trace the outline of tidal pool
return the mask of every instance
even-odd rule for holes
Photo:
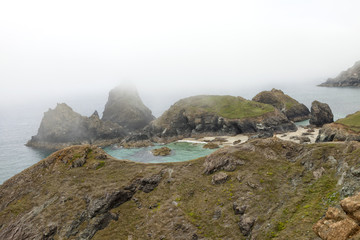
[[[118,159],[126,159],[131,160],[136,162],[151,163],[176,162],[186,161],[194,159],[205,156],[217,150],[218,149],[207,149],[203,148],[204,144],[200,143],[179,142],[176,142],[163,145],[157,145],[149,147],[125,149],[125,148],[113,146],[103,148],[105,151],[112,156]],[[151,149],[163,147],[164,145],[172,150],[170,155],[166,156],[155,156],[151,153]]]

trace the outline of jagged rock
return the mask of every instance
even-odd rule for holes
[[[135,87],[129,86],[118,86],[110,91],[108,100],[105,106],[105,111],[104,109],[102,120],[116,123],[130,131],[141,129],[151,122],[154,118],[150,110],[145,106],[140,98],[138,93]]]
[[[321,142],[342,141],[360,141],[360,134],[356,132],[350,131],[343,125],[336,122],[336,123],[327,124],[322,127],[319,131],[319,133],[317,137],[316,142]]]
[[[246,216],[245,215],[240,217],[240,220],[238,224],[241,232],[243,235],[244,236],[249,236],[255,223],[255,219],[256,220],[254,217]]]
[[[360,87],[360,61],[358,61],[350,68],[345,71],[341,72],[336,78],[330,78],[325,82],[319,85],[319,86],[330,87]]]
[[[234,214],[237,215],[244,215],[247,208],[247,206],[246,205],[242,205],[238,202],[234,202],[233,205]]]
[[[212,184],[221,184],[225,183],[228,179],[229,176],[225,173],[224,172],[220,172],[216,174],[212,177]]]
[[[255,101],[271,105],[283,112],[289,120],[296,122],[297,121],[302,121],[308,119],[309,119],[310,112],[308,108],[303,104],[301,104],[297,101],[284,93],[283,91],[277,89],[273,89],[270,91],[265,91],[261,92],[255,96],[252,100]]]
[[[54,110],[50,110],[45,113],[40,125],[37,135],[32,137],[26,146],[51,149],[59,149],[71,145],[87,143],[87,144],[92,143],[102,145],[102,141],[119,141],[119,139],[124,137],[126,133],[122,127],[115,123],[101,121],[96,111],[94,113],[91,117],[82,116],[72,110],[69,106],[64,103],[58,104]]]
[[[311,108],[310,120],[310,124],[320,127],[324,125],[325,124],[334,122],[333,121],[333,114],[328,104],[319,102],[320,101],[313,101]]]
[[[151,151],[154,156],[166,156],[171,154],[171,149],[167,147],[160,147],[162,148],[154,149]]]

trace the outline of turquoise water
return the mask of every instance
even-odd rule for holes
[[[204,144],[197,143],[179,142],[175,142],[170,144],[162,145],[158,145],[149,147],[139,148],[127,149],[120,147],[112,146],[104,148],[105,151],[112,156],[119,159],[126,159],[138,162],[149,163],[174,162],[178,162],[190,160],[205,156],[215,151],[217,149],[203,149]],[[166,156],[154,156],[151,152],[152,149],[163,147],[164,145],[172,150],[170,155]]]

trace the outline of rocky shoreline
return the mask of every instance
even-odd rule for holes
[[[325,82],[320,84],[319,86],[326,87],[356,87],[356,88],[360,87],[360,61],[358,61],[350,68],[345,71],[341,72],[338,76],[334,78],[330,78]]]

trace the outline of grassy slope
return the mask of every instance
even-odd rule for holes
[[[274,111],[274,108],[270,105],[260,103],[244,99],[240,97],[228,96],[203,95],[201,96],[196,96],[183,99],[174,104],[169,110],[177,112],[177,110],[184,109],[190,114],[194,114],[201,113],[205,112],[214,113],[222,117],[232,119],[239,119],[251,117],[257,117],[262,115],[266,113]]]
[[[336,122],[341,124],[345,126],[349,129],[357,133],[360,133],[360,111],[357,112],[349,115],[345,118],[337,120]]]
[[[22,185],[9,182],[0,187],[0,226],[20,217],[26,212],[48,199],[57,198],[54,204],[50,204],[41,214],[48,221],[67,223],[86,207],[84,196],[100,197],[111,191],[127,184],[133,179],[157,173],[163,169],[173,169],[171,180],[167,170],[159,186],[149,194],[139,191],[134,196],[142,206],[131,200],[110,211],[119,214],[119,220],[110,222],[108,227],[96,233],[93,239],[128,239],[129,235],[136,239],[158,239],[162,236],[171,240],[176,233],[181,237],[183,231],[195,230],[199,236],[209,239],[246,239],[241,235],[238,225],[239,217],[233,214],[232,203],[239,199],[248,206],[246,213],[257,218],[253,233],[260,239],[316,239],[310,228],[325,212],[326,207],[337,204],[339,196],[337,192],[341,188],[335,184],[339,176],[335,174],[336,167],[323,161],[330,155],[338,159],[347,158],[350,165],[359,160],[357,149],[342,156],[346,144],[323,144],[309,145],[302,149],[302,157],[293,162],[297,155],[298,146],[281,141],[269,142],[257,140],[252,143],[256,151],[249,151],[245,148],[241,148],[231,153],[237,159],[242,160],[246,163],[232,172],[227,172],[231,179],[222,185],[211,185],[212,175],[202,175],[204,158],[182,163],[152,164],[144,164],[108,159],[101,161],[94,158],[96,154],[92,152],[84,167],[69,169],[69,164],[58,163],[48,167],[24,171],[30,180]],[[321,167],[325,168],[325,174],[316,181],[312,171]],[[222,212],[220,219],[213,219],[214,211],[219,208]],[[35,218],[33,224],[44,225],[41,219]],[[3,204],[10,199],[15,199],[6,208]],[[76,159],[79,155],[73,151],[71,159]],[[306,170],[307,163],[312,164],[312,170]],[[26,179],[20,174],[17,180]],[[62,204],[59,199],[67,199]]]

